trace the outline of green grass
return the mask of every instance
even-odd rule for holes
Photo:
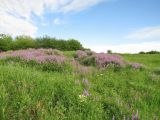
[[[123,68],[116,70],[112,67],[105,70],[96,70],[90,74],[79,74],[72,72],[58,72],[54,71],[52,72],[44,71],[35,67],[24,65],[12,63],[12,62],[5,64],[0,63],[0,120],[58,120],[111,120],[114,115],[116,120],[121,120],[125,117],[131,119],[133,113],[139,112],[139,120],[151,120],[155,118],[160,119],[160,75],[159,73],[154,73],[153,69],[160,67],[160,62],[158,61],[159,55],[123,55],[125,59],[130,61],[139,62],[149,67],[149,68],[138,70],[130,68]],[[86,97],[80,97],[85,89],[89,91],[90,96]],[[73,56],[74,52],[65,52],[64,54],[71,57]],[[84,79],[88,79],[88,83],[84,83]]]
[[[160,68],[160,54],[125,54],[121,56],[125,57],[124,58],[130,61],[141,63],[152,69],[155,68]]]
[[[63,51],[63,54],[68,57],[72,58],[76,55],[76,51]]]

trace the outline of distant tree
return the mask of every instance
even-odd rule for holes
[[[12,44],[12,37],[8,35],[0,34],[0,51],[4,51],[11,50]]]
[[[82,50],[87,51],[91,51],[91,49],[89,48],[82,48]]]
[[[140,52],[138,53],[140,54],[144,54],[146,53],[142,51]]]
[[[80,42],[74,39],[65,40],[63,39],[58,39],[47,36],[36,38],[35,39],[29,36],[25,36],[25,35],[18,36],[13,40],[11,36],[2,34],[0,34],[0,51],[15,50],[31,48],[50,48],[62,50],[71,50],[69,51],[74,50],[72,51],[77,50],[85,50]]]
[[[32,48],[36,48],[36,44],[34,39],[29,36],[25,36],[23,35],[21,36],[17,36],[15,39],[13,49],[17,50],[18,49],[23,49]]]
[[[71,39],[67,41],[67,45],[69,46],[68,50],[79,50],[83,49],[82,45],[79,41],[72,39]]]
[[[52,38],[46,35],[47,36],[44,36],[40,38],[36,38],[36,43],[38,48],[54,48],[52,49],[56,48],[55,39],[56,38]]]
[[[43,36],[45,37],[39,38],[36,39],[36,43],[39,49],[40,48],[50,48],[62,50],[78,50],[83,48],[81,44],[81,43],[76,40],[72,39],[65,41],[67,40],[60,39],[52,38],[48,36]]]
[[[107,50],[107,52],[108,54],[112,54],[112,50]]]
[[[62,50],[69,50],[69,45],[67,41],[62,39],[57,40],[58,43],[57,48],[57,49]]]
[[[160,52],[158,51],[148,51],[150,52],[146,52],[146,54],[160,54]]]

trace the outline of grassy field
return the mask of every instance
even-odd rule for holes
[[[0,60],[0,120],[69,120],[113,120],[111,119],[120,120],[126,120],[130,119],[135,120],[160,120],[160,71],[156,68],[160,68],[160,55],[121,55],[127,60],[137,62],[144,64],[148,68],[139,69],[135,69],[128,67],[118,69],[113,66],[111,66],[106,69],[101,70],[96,68],[91,72],[87,73],[75,72],[76,71],[71,72],[66,70],[71,68],[67,66],[65,71],[45,71],[36,67],[32,65],[24,64],[10,60]],[[74,57],[75,52],[65,52],[64,55],[70,58]]]
[[[143,64],[152,69],[156,68],[160,68],[160,54],[126,54],[122,55],[124,58],[130,61],[138,62]]]

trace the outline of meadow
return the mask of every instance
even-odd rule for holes
[[[160,60],[160,55],[122,55],[100,54],[89,51],[61,51],[53,49],[26,49],[28,50],[9,51],[0,53],[0,119],[3,120],[123,120],[159,120],[160,118],[160,65],[159,58]]]
[[[157,67],[157,70],[160,66],[160,54],[123,54],[122,56],[129,61],[133,61],[144,64],[145,65],[151,69],[156,69]]]

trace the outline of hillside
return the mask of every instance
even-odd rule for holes
[[[46,119],[53,120],[61,120],[65,119],[72,120],[109,120],[113,119],[120,120],[124,119],[145,120],[149,120],[153,119],[158,120],[160,117],[160,110],[159,112],[160,104],[160,91],[159,87],[160,83],[160,69],[153,69],[154,67],[159,68],[160,66],[158,61],[151,65],[153,61],[157,61],[158,58],[148,54],[147,57],[152,57],[152,62],[146,59],[144,55],[140,57],[143,59],[142,64],[128,62],[125,60],[129,60],[139,62],[139,58],[140,56],[131,58],[129,55],[124,55],[124,58],[118,55],[97,54],[97,53],[87,51],[65,52],[52,49],[29,49],[27,50],[11,51],[0,53],[0,101],[0,119],[28,119],[41,120]]]

